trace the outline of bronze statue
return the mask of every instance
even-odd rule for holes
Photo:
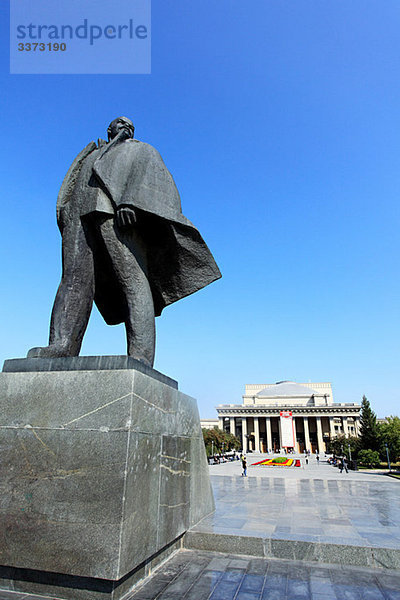
[[[62,236],[62,279],[56,295],[51,318],[49,346],[29,350],[28,357],[55,357],[78,356],[94,300],[106,323],[112,325],[125,322],[128,354],[152,367],[154,361],[155,343],[155,328],[154,317],[160,315],[164,307],[204,287],[221,276],[215,261],[197,229],[182,214],[179,194],[173,179],[159,154],[152,146],[134,139],[134,124],[124,116],[112,121],[108,129],[108,142],[101,140],[89,143],[74,160],[62,184],[57,201],[57,220]]]

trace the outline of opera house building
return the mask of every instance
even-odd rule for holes
[[[289,381],[284,381],[273,384],[246,384],[242,404],[225,404],[216,407],[219,421],[219,428],[232,433],[241,439],[244,451],[263,452],[277,451],[283,449],[298,452],[309,450],[313,453],[328,451],[329,440],[340,434],[358,436],[360,427],[360,405],[352,403],[333,403],[331,383],[297,383]]]

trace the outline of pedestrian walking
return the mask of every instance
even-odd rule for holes
[[[340,467],[340,473],[342,473],[344,469],[347,474],[348,472],[347,463],[347,459],[346,461],[345,457],[342,457],[341,459],[339,469]]]
[[[316,456],[317,464],[319,464],[319,459],[320,461],[319,456],[319,455],[317,452]]]
[[[242,460],[242,476],[247,477],[247,460],[245,455],[242,455],[241,462]]]

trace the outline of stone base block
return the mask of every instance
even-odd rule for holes
[[[115,581],[111,580],[33,570],[8,567],[0,567],[0,598],[3,598],[2,591],[24,593],[47,597],[51,600],[119,600],[125,597],[141,580],[150,575],[152,571],[170,558],[182,548],[182,536],[174,542],[167,546],[119,580]],[[26,596],[27,600],[31,596]]]
[[[133,368],[115,370],[84,370],[5,372],[0,374],[0,559],[0,585],[3,589],[44,594],[48,584],[50,594],[55,595],[54,587],[63,593],[57,597],[75,600],[84,600],[97,597],[117,600],[159,560],[178,547],[181,535],[213,510],[214,506],[196,402],[166,382]]]

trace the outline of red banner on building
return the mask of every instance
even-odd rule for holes
[[[281,438],[281,447],[288,448],[295,448],[294,426],[293,421],[292,411],[280,411]]]

